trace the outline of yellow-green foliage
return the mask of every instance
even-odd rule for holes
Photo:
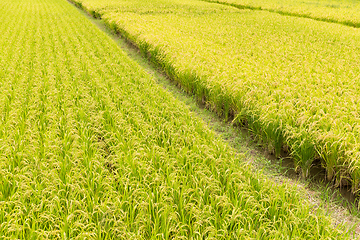
[[[192,116],[187,108],[155,83],[139,66],[127,58],[112,40],[93,25],[65,0],[13,0],[0,2],[0,196],[0,239],[233,239],[347,239],[342,227],[334,228],[328,218],[305,201],[295,187],[286,184],[278,185],[246,167],[235,154],[196,118]]]
[[[281,15],[264,11],[242,10],[228,6],[192,0],[152,1],[137,0],[133,1],[116,0],[110,1],[112,8],[106,8],[104,2],[95,0],[77,0],[87,9],[91,9],[102,17],[110,27],[120,32],[145,52],[188,91],[197,95],[199,99],[205,99],[222,115],[235,114],[238,122],[247,122],[252,131],[269,145],[269,149],[279,154],[284,145],[288,146],[297,166],[301,168],[304,176],[308,175],[310,166],[315,158],[320,158],[327,171],[329,179],[335,178],[338,183],[344,182],[344,178],[353,183],[353,192],[359,190],[360,176],[360,127],[359,109],[360,71],[360,30],[339,24],[322,22],[309,19]]]
[[[318,20],[343,24],[355,27],[360,27],[360,2],[355,0],[205,0],[203,1],[219,3],[242,8],[265,10],[282,14],[310,18]]]

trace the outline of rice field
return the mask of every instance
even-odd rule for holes
[[[323,210],[309,203],[297,187],[286,183],[276,184],[251,168],[197,118],[191,114],[188,108],[164,90],[137,64],[128,58],[113,40],[93,25],[70,4],[64,0],[6,0],[0,3],[0,103],[0,239],[7,239],[291,239],[348,239],[351,233],[342,225],[335,226],[332,219],[326,216]]]
[[[120,33],[136,45],[184,88],[227,119],[234,115],[234,122],[247,125],[254,134],[271,151],[278,156],[283,149],[293,156],[296,167],[306,178],[314,160],[320,160],[327,173],[328,180],[334,180],[338,186],[352,185],[352,191],[357,194],[360,184],[359,105],[360,73],[359,57],[360,34],[359,29],[337,24],[283,15],[266,11],[257,11],[193,0],[149,1],[138,0],[134,1],[114,0],[101,1],[93,0],[74,0],[77,4],[105,21],[109,27]]]

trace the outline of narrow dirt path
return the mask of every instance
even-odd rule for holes
[[[220,118],[206,106],[196,101],[194,97],[190,96],[178,86],[175,82],[170,79],[156,66],[152,63],[133,45],[121,36],[116,34],[104,24],[102,20],[94,18],[81,9],[76,8],[83,14],[95,25],[110,36],[122,49],[131,58],[144,68],[163,88],[170,92],[178,99],[187,104],[192,112],[204,120],[212,130],[216,132],[217,134],[240,154],[246,156],[246,159],[253,165],[255,170],[260,170],[270,178],[274,179],[278,182],[289,182],[298,186],[305,192],[309,199],[315,206],[325,208],[330,216],[336,220],[335,225],[343,223],[349,226],[349,230],[355,232],[354,239],[360,238],[360,211],[358,207],[358,202],[348,189],[340,189],[333,187],[333,184],[325,181],[325,174],[323,170],[316,167],[313,167],[311,177],[308,181],[303,179],[295,172],[292,158],[284,153],[280,159],[275,158],[272,154],[268,152],[246,128],[241,128],[232,124],[231,120],[227,122]]]

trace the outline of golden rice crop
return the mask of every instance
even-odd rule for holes
[[[200,120],[191,115],[187,107],[162,89],[148,74],[126,56],[111,39],[94,26],[72,6],[64,0],[19,0],[0,2],[0,64],[0,239],[226,239],[247,239],[252,238],[271,239],[288,237],[322,239],[328,238],[347,239],[348,235],[342,226],[334,227],[322,211],[307,203],[295,187],[286,184],[278,185],[246,167],[230,148],[216,137]]]

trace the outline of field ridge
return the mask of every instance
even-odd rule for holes
[[[206,2],[219,4],[234,7],[240,9],[244,9],[257,10],[266,11],[274,13],[277,13],[286,16],[290,16],[297,17],[306,18],[318,21],[331,23],[335,23],[344,25],[356,28],[360,28],[360,22],[354,22],[347,20],[339,20],[332,18],[320,17],[312,16],[311,14],[307,13],[299,13],[283,10],[274,9],[261,7],[262,6],[255,6],[237,3],[232,3],[226,2],[219,0],[200,0]]]
[[[143,52],[148,55],[149,59],[160,67],[173,79],[177,81],[182,88],[193,94],[201,101],[227,120],[235,117],[234,122],[247,123],[250,128],[265,144],[269,144],[269,149],[274,151],[276,156],[283,149],[289,152],[294,157],[296,165],[300,167],[304,177],[308,176],[310,167],[315,159],[321,160],[323,165],[327,172],[327,176],[329,180],[334,180],[338,186],[352,184],[352,189],[353,193],[358,192],[360,184],[359,165],[359,156],[355,148],[349,148],[349,144],[341,142],[344,135],[336,135],[332,133],[327,135],[323,132],[319,131],[311,132],[307,127],[311,128],[314,123],[307,125],[302,125],[306,119],[306,114],[313,114],[314,109],[306,109],[304,120],[290,118],[291,124],[301,121],[301,126],[297,129],[292,125],[283,127],[283,124],[286,119],[276,116],[274,118],[266,119],[262,116],[258,106],[253,106],[246,100],[237,101],[240,95],[230,91],[228,87],[214,81],[210,83],[207,82],[207,75],[203,76],[198,75],[190,66],[186,70],[182,64],[180,70],[175,66],[173,61],[174,57],[168,52],[167,45],[163,46],[157,42],[152,42],[127,25],[122,25],[118,23],[117,16],[118,12],[114,11],[116,4],[110,8],[106,8],[106,4],[99,7],[95,5],[88,4],[90,2],[94,3],[97,1],[86,1],[72,0],[77,6],[82,8],[96,18],[102,18],[109,27],[124,36],[130,42],[135,45]],[[330,28],[331,24],[327,24],[319,22],[324,27]],[[308,24],[313,21],[312,19],[304,20]],[[139,15],[129,15],[130,17],[139,16],[143,13],[141,11]],[[331,39],[330,44],[336,41],[338,39]],[[329,73],[332,74],[333,69],[328,69]],[[330,128],[326,124],[320,127]],[[153,11],[161,13],[162,9]],[[349,126],[349,128],[356,130],[357,128]],[[345,28],[348,26],[339,26],[339,28]],[[144,17],[149,12],[144,12]],[[205,4],[208,1],[201,1]],[[357,137],[352,135],[349,137]]]

